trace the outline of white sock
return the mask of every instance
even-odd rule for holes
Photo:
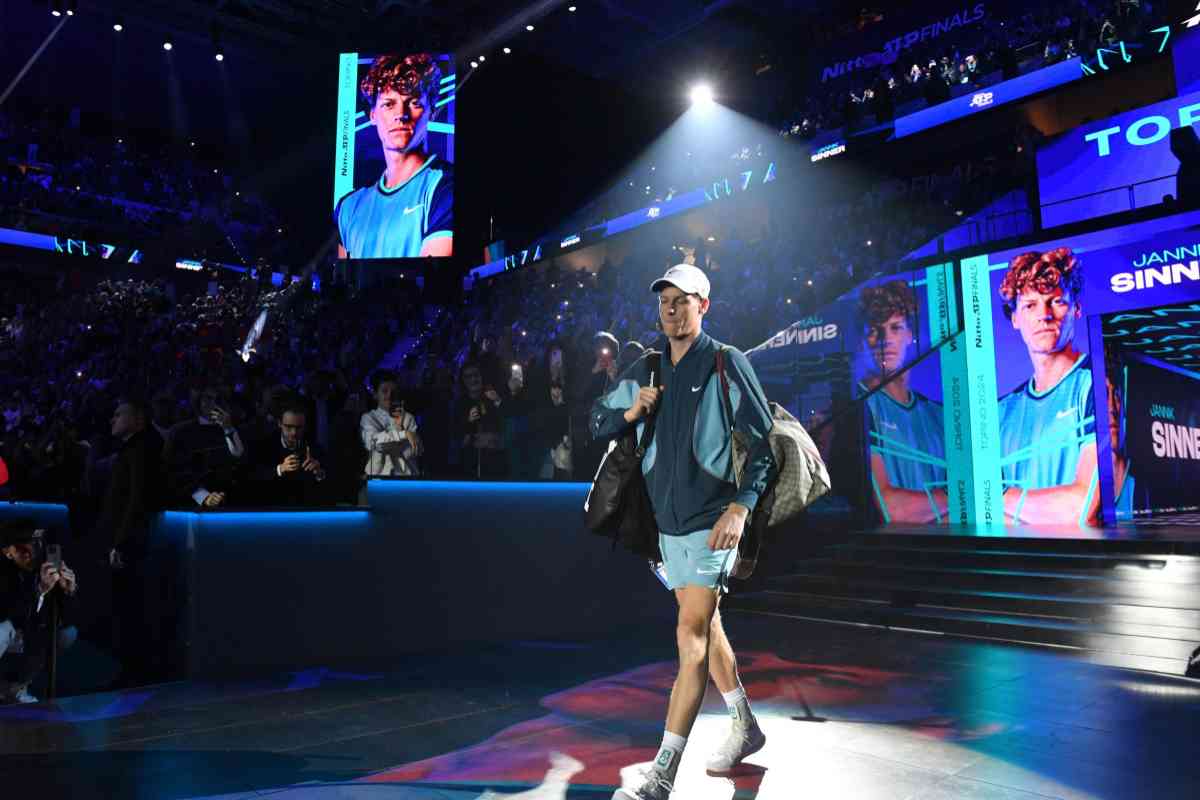
[[[660,749],[653,763],[653,768],[667,777],[669,781],[673,782],[678,769],[679,764],[687,739],[669,731],[665,731]]]
[[[726,704],[735,727],[750,727],[753,723],[753,716],[748,703],[748,697],[740,681],[738,685],[734,690],[721,694]]]

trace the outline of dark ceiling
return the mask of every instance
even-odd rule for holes
[[[794,42],[793,30],[813,21],[814,15],[831,25],[855,18],[855,7],[829,0],[575,0],[338,0],[81,0],[81,13],[110,17],[207,41],[216,27],[224,40],[251,46],[269,45],[306,50],[426,47],[469,56],[494,52],[504,45],[518,46],[596,77],[621,78],[659,62],[687,58],[699,42],[735,47],[759,45],[766,39]],[[16,5],[40,6],[43,14],[50,0],[14,0]],[[532,34],[524,29],[527,23],[536,26]]]

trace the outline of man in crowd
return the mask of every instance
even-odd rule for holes
[[[368,454],[366,473],[369,477],[414,477],[420,474],[418,459],[422,448],[415,416],[406,409],[404,401],[399,397],[397,379],[393,373],[384,372],[377,376],[374,391],[376,408],[361,415],[360,428],[362,443]]]
[[[347,392],[341,374],[322,369],[314,372],[310,372],[305,382],[305,395],[311,416],[309,436],[325,453],[329,452],[332,442],[332,430],[334,417],[343,406]]]
[[[612,800],[668,800],[690,730],[699,712],[709,674],[722,693],[733,721],[732,732],[707,763],[709,771],[727,772],[765,745],[765,738],[754,717],[738,675],[736,658],[725,634],[717,606],[737,557],[737,549],[746,523],[775,467],[768,440],[772,419],[767,400],[750,363],[740,351],[722,345],[702,331],[702,322],[710,307],[710,281],[701,269],[682,263],[669,269],[650,289],[658,294],[660,322],[666,338],[659,375],[650,374],[646,359],[636,362],[610,392],[595,402],[590,425],[594,438],[618,435],[636,425],[639,432],[649,415],[658,414],[654,437],[641,464],[657,524],[666,585],[675,593],[679,609],[677,631],[679,669],[671,694],[663,740],[655,760],[638,785],[616,791]],[[735,479],[722,387],[714,368],[717,351],[724,349],[735,431],[745,437],[749,449],[740,488]]]
[[[109,477],[96,527],[97,535],[104,537],[109,548],[109,562],[113,569],[113,615],[116,651],[123,671],[117,685],[132,685],[148,682],[163,676],[158,670],[165,660],[160,657],[167,645],[163,621],[172,616],[173,605],[158,590],[166,570],[162,559],[151,561],[149,537],[152,513],[161,506],[161,442],[153,429],[148,427],[146,409],[140,402],[124,398],[118,404],[110,421],[112,437],[118,448]]]
[[[193,392],[192,401],[194,417],[172,427],[166,441],[163,458],[173,491],[168,494],[167,502],[193,505],[203,509],[223,506],[245,456],[246,450],[221,391],[214,386]]]
[[[578,477],[593,476],[607,449],[608,439],[594,439],[587,435],[587,426],[584,422],[584,416],[596,399],[608,393],[616,383],[620,353],[619,341],[613,334],[606,331],[598,331],[593,338],[593,362],[590,374],[582,389],[578,404],[580,423],[577,428],[578,446],[574,451],[574,466]]]
[[[478,478],[504,478],[507,465],[504,453],[501,434],[503,423],[501,408],[502,399],[494,387],[485,383],[479,365],[472,361],[463,365],[460,377],[462,392],[457,405],[454,419],[456,429],[462,437],[461,468],[466,476]]]
[[[1089,357],[1074,348],[1076,322],[1083,316],[1079,298],[1083,284],[1082,265],[1069,248],[1062,247],[1044,253],[1028,252],[1014,257],[999,289],[1005,314],[1022,339],[1034,371],[1031,377],[999,401],[999,419],[1006,518],[1021,523],[1079,525],[1098,521],[1100,494],[1093,485],[1097,475],[1095,410]]]
[[[5,557],[0,564],[0,670],[0,703],[38,703],[28,688],[43,667],[51,638],[51,604],[60,598],[50,596],[57,589],[64,597],[73,597],[77,590],[76,574],[63,562],[43,558],[34,520],[13,519],[0,528],[0,552]],[[61,627],[58,634],[58,647],[64,649],[70,647],[78,635],[73,627]]]
[[[278,437],[264,442],[251,453],[254,504],[268,506],[303,507],[325,504],[321,485],[326,477],[316,445],[306,439],[306,411],[300,402],[292,401],[285,405],[281,413]]]

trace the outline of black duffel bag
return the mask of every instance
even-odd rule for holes
[[[657,562],[662,561],[658,545],[658,530],[641,466],[646,449],[653,439],[657,417],[655,413],[646,419],[640,441],[634,427],[610,443],[609,448],[600,464],[584,504],[585,524],[591,532],[614,539],[614,548],[618,543],[635,554]],[[652,373],[658,373],[659,354],[653,353],[646,356]]]

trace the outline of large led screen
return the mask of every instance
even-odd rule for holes
[[[1066,533],[1141,514],[1168,513],[1182,509],[1183,498],[1172,496],[1169,485],[1187,465],[1147,465],[1154,448],[1153,421],[1176,426],[1159,434],[1185,460],[1195,451],[1193,410],[1185,401],[1200,354],[1200,333],[1190,328],[1200,324],[1200,232],[1194,217],[1179,217],[1174,228],[1131,240],[1129,228],[1114,229],[963,260],[962,268],[969,395],[972,470],[975,476],[971,521],[983,525],[1031,527]],[[1137,482],[1125,480],[1140,471]],[[1165,401],[1156,409],[1154,396]]]
[[[805,316],[747,353],[770,399],[788,408],[810,430],[833,475],[834,499],[845,507],[860,508],[879,523],[944,523],[949,520],[949,475],[962,460],[947,442],[948,420],[942,406],[948,383],[942,359],[932,353],[955,336],[958,316],[951,268],[938,266],[871,281],[844,295],[815,314]]]
[[[392,259],[453,255],[454,201],[455,75],[452,57],[422,52],[376,54],[344,53],[340,55],[334,175],[334,216],[341,259]]]
[[[1200,91],[1075,128],[1059,136],[1039,149],[1037,159],[1042,220],[1045,228],[1173,201],[1185,206],[1198,188],[1196,175],[1200,170],[1200,150],[1195,125],[1200,119]]]
[[[1139,354],[1136,349],[1114,343],[1107,362],[1108,425],[1102,426],[1110,438],[1112,453],[1113,502],[1116,520],[1124,520],[1197,511],[1200,507],[1196,489],[1200,482],[1200,374]],[[1106,321],[1106,333],[1117,339],[1131,326],[1127,323]],[[1200,310],[1191,309],[1187,316],[1171,322],[1200,321]],[[1191,328],[1176,328],[1186,332]]]

